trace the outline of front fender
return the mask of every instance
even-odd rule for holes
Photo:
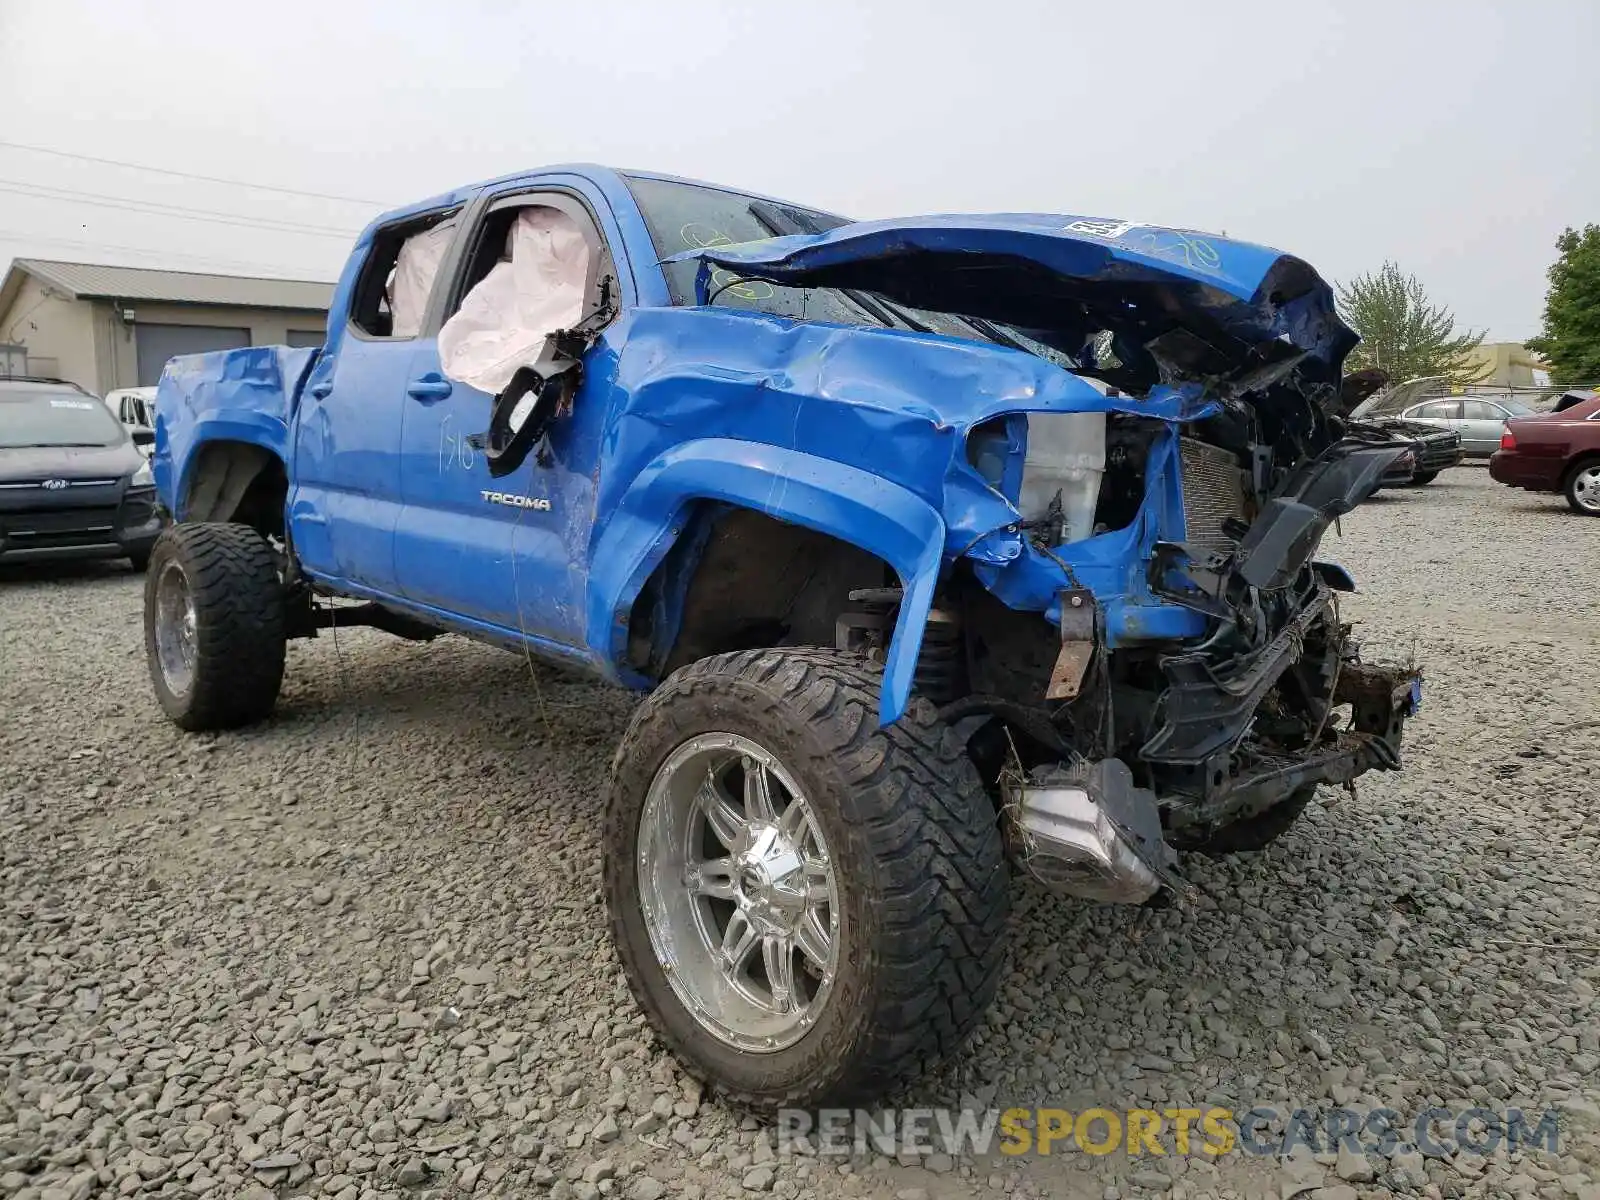
[[[690,505],[707,500],[734,504],[833,536],[878,556],[897,571],[904,593],[885,666],[879,716],[885,726],[900,717],[907,707],[924,629],[936,587],[946,532],[940,513],[910,490],[856,467],[778,446],[712,437],[679,444],[653,460],[637,475],[594,542],[588,600],[591,648],[606,661],[620,663],[625,654],[628,613],[647,579],[683,531]]]

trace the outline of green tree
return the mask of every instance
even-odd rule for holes
[[[1382,269],[1337,286],[1340,315],[1363,339],[1350,357],[1345,370],[1381,369],[1397,382],[1424,376],[1444,376],[1454,383],[1473,383],[1491,369],[1473,356],[1483,337],[1483,333],[1455,333],[1455,318],[1448,309],[1431,303],[1418,278],[1403,274],[1397,264],[1385,262]]]
[[[1549,288],[1545,302],[1542,335],[1527,341],[1527,347],[1541,354],[1551,364],[1554,383],[1591,382],[1600,379],[1600,225],[1588,224],[1580,231],[1568,227],[1557,240],[1558,257],[1548,270]]]

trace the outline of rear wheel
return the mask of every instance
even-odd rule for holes
[[[243,524],[197,523],[174,525],[161,534],[151,552],[145,587],[145,622],[147,662],[158,701],[168,717],[183,729],[194,731],[232,728],[265,718],[274,706],[281,684],[286,648],[284,594],[273,549],[259,533]]]
[[[1589,459],[1577,464],[1569,471],[1564,484],[1564,492],[1571,509],[1583,515],[1600,516],[1600,459]]]
[[[876,712],[881,675],[858,657],[823,650],[748,651],[701,660],[678,671],[639,708],[617,752],[605,829],[605,882],[613,934],[632,992],[664,1040],[686,1066],[735,1102],[760,1111],[866,1102],[950,1054],[980,1020],[999,983],[1009,902],[1007,873],[996,813],[960,743],[922,698],[891,728],[879,728]]]

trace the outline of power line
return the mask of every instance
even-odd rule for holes
[[[287,278],[281,265],[173,252],[113,243],[93,242],[29,234],[18,230],[0,229],[0,243],[39,244],[70,247],[81,250],[100,251],[113,251],[162,259],[198,263],[207,265],[236,267],[263,272],[275,278]],[[332,282],[327,279],[315,282]]]
[[[280,221],[269,218],[258,218],[206,209],[197,209],[95,193],[56,188],[19,181],[0,179],[0,191],[36,198],[51,199],[186,220],[198,220],[219,224],[348,240],[356,236],[358,230]]]
[[[174,177],[282,194],[378,207],[388,207],[390,202],[344,196],[249,182],[177,170],[0,140],[0,147],[165,175]]]

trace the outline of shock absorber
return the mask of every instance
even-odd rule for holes
[[[936,607],[931,609],[924,630],[913,681],[914,690],[939,707],[966,694],[965,654],[959,615],[953,610]],[[862,610],[843,613],[837,619],[837,644],[840,649],[861,650],[880,663],[889,642],[903,593],[901,588],[853,589],[849,598]]]
[[[946,705],[965,693],[965,658],[959,619],[956,613],[948,609],[932,608],[924,630],[914,680],[915,689],[936,705]]]

